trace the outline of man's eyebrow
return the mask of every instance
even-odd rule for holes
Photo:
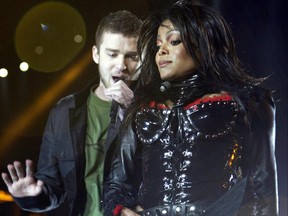
[[[138,52],[136,50],[135,52],[133,51],[126,53],[132,55],[138,55]]]
[[[120,51],[116,49],[107,48],[104,50],[108,51],[113,52],[118,52]]]
[[[105,50],[107,51],[114,52],[121,52],[119,50],[110,48],[106,48]],[[137,55],[138,54],[137,51],[131,51],[126,53],[127,54],[136,54]]]

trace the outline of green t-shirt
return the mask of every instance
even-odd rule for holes
[[[85,148],[86,163],[85,172],[85,182],[87,193],[87,200],[85,210],[83,216],[99,216],[103,215],[100,206],[100,202],[102,189],[104,160],[104,147],[107,135],[110,119],[109,115],[111,106],[111,102],[103,101],[98,97],[91,91],[89,98],[88,96],[87,105],[88,112]]]

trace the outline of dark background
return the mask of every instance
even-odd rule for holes
[[[66,3],[76,9],[82,17],[86,25],[86,37],[84,46],[63,69],[49,73],[45,73],[31,69],[25,73],[19,71],[18,66],[21,61],[16,53],[14,40],[16,28],[23,16],[35,6],[48,1],[36,0],[25,1],[21,0],[0,0],[0,68],[6,67],[10,74],[5,78],[0,78],[0,172],[6,170],[6,165],[15,160],[23,161],[27,158],[37,161],[42,134],[50,109],[58,99],[81,88],[90,80],[97,77],[97,66],[92,62],[91,53],[91,48],[94,44],[94,33],[99,19],[110,12],[122,9],[130,10],[140,17],[144,17],[147,12],[164,6],[173,1],[163,0],[95,0],[91,1],[85,0],[57,1]],[[246,0],[206,0],[205,2],[221,12],[230,25],[234,34],[238,53],[245,66],[250,69],[252,75],[263,77],[270,76],[264,85],[268,88],[274,90],[274,97],[277,107],[276,128],[276,153],[278,168],[278,175],[280,206],[280,216],[287,216],[287,103],[288,68],[287,63],[288,52],[287,40],[288,36],[287,29],[288,8],[284,0],[266,0],[256,1]],[[59,82],[68,73],[74,73],[69,69],[88,55],[90,59],[81,70],[79,75],[65,84],[62,89],[56,92],[51,99],[44,98],[45,93],[51,91],[55,83]],[[21,210],[12,202],[0,202],[0,215],[29,215]],[[39,101],[49,101],[38,112],[33,114],[28,124],[24,124],[23,115]],[[7,191],[6,187],[1,178],[0,183],[0,190]],[[22,125],[26,126],[19,130],[15,130]],[[7,140],[7,134],[11,139]]]

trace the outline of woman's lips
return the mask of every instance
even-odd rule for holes
[[[159,67],[161,68],[165,67],[171,63],[172,63],[172,61],[164,60],[160,61],[159,62]]]

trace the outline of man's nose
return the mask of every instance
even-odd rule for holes
[[[126,62],[124,57],[119,57],[116,64],[116,67],[119,71],[123,71],[127,69],[127,67]]]

